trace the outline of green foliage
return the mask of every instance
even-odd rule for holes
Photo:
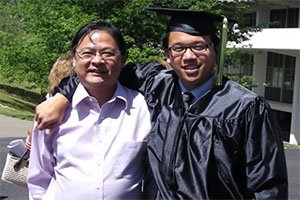
[[[238,83],[244,87],[250,90],[252,89],[250,88],[256,87],[260,85],[262,85],[255,82],[255,78],[252,76],[248,76],[232,75],[228,74],[227,77],[232,80]]]
[[[69,52],[70,48],[70,42],[75,32],[84,24],[95,19],[101,19],[112,23],[119,28],[125,37],[129,50],[129,54],[128,61],[138,63],[151,60],[159,60],[163,58],[160,48],[160,42],[161,36],[164,31],[168,17],[157,15],[151,12],[145,11],[145,7],[163,7],[197,9],[204,9],[218,14],[222,13],[229,17],[240,18],[239,14],[248,7],[248,3],[234,2],[229,3],[212,0],[162,0],[158,1],[150,0],[53,0],[1,0],[0,6],[0,78],[11,82],[17,80],[21,83],[25,83],[32,88],[41,88],[41,93],[46,90],[47,82],[47,76],[55,60],[62,54]],[[230,39],[236,40],[244,35],[242,30],[238,35],[230,34]]]
[[[163,55],[155,50],[157,49],[147,48],[145,44],[144,46],[141,47],[143,48],[133,47],[129,49],[129,53],[130,57],[129,56],[128,62],[136,63],[140,63],[150,61],[155,61],[163,59]]]
[[[15,4],[10,2],[4,3],[0,2],[0,16],[1,22],[0,43],[1,47],[0,52],[1,56],[0,62],[1,77],[11,81],[18,80],[21,82],[31,82],[33,87],[40,87],[44,91],[47,85],[47,75],[52,65],[60,55],[69,51],[70,47],[70,42],[74,33],[78,27],[96,17],[82,12],[80,7],[76,6],[70,6],[71,1],[62,1],[54,0],[50,1],[44,0],[25,0],[19,1]]]

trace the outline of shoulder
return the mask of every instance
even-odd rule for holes
[[[259,109],[264,110],[270,108],[265,98],[245,88],[234,81],[228,80],[219,91],[215,93],[210,103],[210,107],[214,109],[208,109],[216,115],[218,115],[221,113],[229,118],[235,118],[242,115],[247,112],[254,109]]]
[[[133,107],[131,106],[137,107],[146,106],[146,102],[144,96],[139,92],[135,90],[133,90],[121,84],[119,84],[118,87],[119,87],[119,91],[121,91],[122,92],[116,95],[122,95],[125,100],[128,106]]]
[[[229,80],[228,80],[224,86],[224,87],[219,93],[220,97],[226,99],[228,103],[232,102],[242,102],[240,101],[250,102],[258,100],[263,100],[265,99],[261,96],[248,89],[233,81]]]
[[[171,73],[172,75],[173,70],[167,67],[160,62],[152,61],[150,62],[148,62],[137,65],[138,72],[143,73],[148,78],[159,78],[164,77],[165,79],[165,76],[170,76]]]

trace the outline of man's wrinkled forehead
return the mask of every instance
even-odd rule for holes
[[[99,42],[101,34],[101,32],[104,32],[100,30],[92,30],[88,35],[89,38],[92,43],[96,43]]]
[[[88,31],[86,34],[82,35],[82,36],[79,41],[77,45],[77,46],[81,44],[81,43],[84,39],[84,38],[88,37],[88,39],[94,44],[98,44],[96,43],[100,42],[100,37],[103,32],[103,30],[95,29]]]

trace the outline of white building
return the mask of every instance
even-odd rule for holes
[[[273,110],[275,110],[282,130],[283,139],[293,144],[300,144],[300,17],[299,13],[300,5],[300,0],[268,0],[263,3],[253,6],[247,15],[251,19],[252,23],[259,24],[269,24],[269,28],[263,28],[260,32],[256,32],[249,40],[237,45],[229,43],[227,48],[236,48],[250,53],[250,58],[251,64],[244,64],[243,69],[239,68],[238,71],[250,72],[255,78],[257,83],[269,83],[269,86],[261,86],[251,89],[255,92],[264,96],[269,102]],[[236,69],[228,68],[229,73],[233,73]],[[275,22],[270,24],[269,22]]]

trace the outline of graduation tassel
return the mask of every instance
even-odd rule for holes
[[[221,38],[219,56],[219,61],[217,66],[217,70],[216,85],[220,86],[221,84],[222,86],[222,81],[224,70],[224,60],[226,48],[227,39],[228,27],[228,21],[226,17],[224,15],[222,26],[221,34]]]

